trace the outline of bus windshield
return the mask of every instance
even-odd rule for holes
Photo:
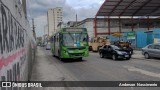
[[[88,35],[83,33],[75,33],[77,34],[73,33],[75,34],[71,33],[66,33],[68,34],[63,34],[63,45],[66,46],[84,46],[88,45]]]

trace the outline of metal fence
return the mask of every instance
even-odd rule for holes
[[[135,35],[135,39],[128,39],[127,37],[129,32],[127,32],[123,33],[123,36],[119,37],[117,37],[110,35],[109,38],[111,42],[118,41],[116,40],[130,41],[132,46],[133,47],[138,48],[142,48],[150,44],[154,43],[155,38],[156,39],[160,39],[160,28],[156,28],[151,30],[147,32],[145,31],[147,30],[142,29],[136,30]]]

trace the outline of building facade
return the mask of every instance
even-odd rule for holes
[[[137,31],[142,29],[146,31],[148,31],[148,29],[159,28],[159,26],[158,26],[160,21],[157,19],[150,19],[149,23],[147,20],[148,19],[135,19],[132,21],[131,19],[127,18],[120,19],[122,20],[120,22],[118,18],[111,18],[110,21],[110,32],[111,34],[117,32],[123,32],[121,33],[126,32]],[[96,27],[94,26],[95,22],[94,24],[94,18],[88,18],[84,20],[82,20],[82,21],[78,23],[78,26],[83,28],[87,28],[89,37],[94,37],[95,33],[94,30],[95,27],[97,30],[97,34],[98,33],[102,34],[99,36],[106,36],[108,32],[108,19],[106,18],[97,18],[97,23]],[[132,27],[132,23],[133,21],[133,25]],[[132,29],[133,26],[133,31]]]
[[[50,36],[58,31],[57,25],[61,22],[63,22],[63,8],[61,7],[55,7],[57,8],[49,9],[47,14],[48,18],[48,24],[49,36]]]
[[[93,24],[94,20],[93,18],[88,18],[84,20],[83,19],[80,23],[79,21],[77,25],[79,27],[86,28],[88,32],[89,37],[94,37],[94,27],[93,29],[94,22]]]

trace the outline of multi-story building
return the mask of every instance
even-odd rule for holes
[[[63,22],[63,11],[62,7],[57,7],[53,9],[49,9],[47,14],[48,18],[48,24],[49,36],[50,36],[55,33],[57,32],[55,31],[58,31],[57,25],[61,22]]]

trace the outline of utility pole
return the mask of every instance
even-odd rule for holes
[[[32,19],[32,23],[33,33],[34,38],[36,39],[35,28],[34,19]]]
[[[22,4],[25,15],[26,19],[27,18],[27,14],[26,5],[26,0],[22,0]]]
[[[76,28],[77,26],[77,13],[76,15]]]
[[[54,14],[53,19],[54,17],[54,31],[52,32],[56,33],[55,26],[56,28],[55,19],[55,11],[54,13],[55,9],[53,12]],[[49,38],[49,33],[48,36]]]
[[[47,13],[47,17],[48,25],[47,23],[48,30],[47,37],[48,39],[49,31],[49,10]]]

